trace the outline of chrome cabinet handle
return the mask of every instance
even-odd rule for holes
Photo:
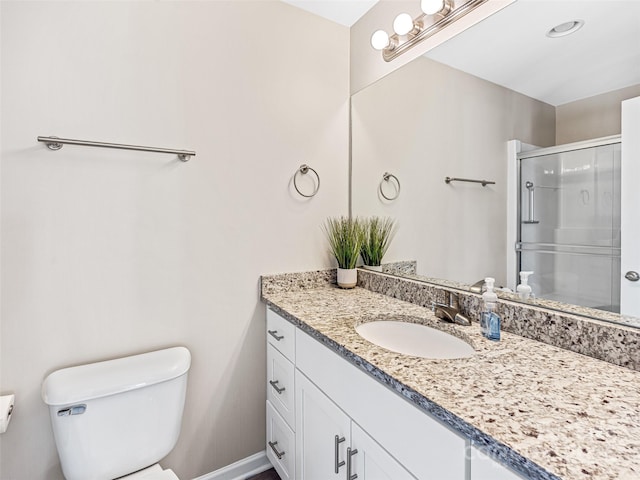
[[[278,394],[282,394],[286,389],[285,387],[279,387],[276,385],[280,382],[271,380],[269,382],[274,389],[275,389]]]
[[[278,459],[281,459],[285,454],[285,452],[279,452],[276,447],[277,443],[278,444],[277,440],[276,442],[273,442],[269,441],[268,443],[271,448]]]
[[[637,273],[639,272],[633,271],[629,271],[625,274],[625,278],[630,281],[635,282],[639,281],[640,279],[640,274]]]
[[[268,333],[277,341],[281,341],[284,337],[277,334],[277,330],[268,330]]]
[[[347,460],[346,479],[349,480],[354,480],[358,478],[358,474],[357,473],[352,475],[351,473],[352,465],[352,456],[353,456],[358,453],[358,449],[354,449],[352,450],[349,446],[347,449]]]
[[[345,441],[345,437],[340,437],[336,434],[334,438],[335,444],[335,458],[334,471],[336,474],[339,473],[339,468],[344,465],[345,465],[345,461],[339,461],[339,444]]]

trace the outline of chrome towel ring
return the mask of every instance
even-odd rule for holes
[[[400,183],[397,177],[391,173],[385,172],[379,185],[379,194],[387,200],[392,201],[398,198],[401,188]],[[390,182],[392,178],[396,185],[396,192],[394,196],[388,196],[384,193],[383,188],[383,182]]]
[[[308,198],[312,197],[316,195],[320,187],[320,178],[317,172],[312,168],[305,164],[302,164],[299,168],[295,173],[293,179],[294,186],[297,192],[302,196]],[[311,194],[306,194],[302,192],[299,188],[297,184],[297,177],[299,174],[306,175],[309,171],[313,172],[316,178],[316,184],[314,189]]]

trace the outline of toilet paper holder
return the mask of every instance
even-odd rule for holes
[[[0,434],[6,432],[14,409],[15,398],[15,394],[6,395],[0,396]]]

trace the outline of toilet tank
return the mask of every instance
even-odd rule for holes
[[[67,480],[110,480],[136,471],[158,462],[172,450],[179,436],[191,358],[189,350],[183,347],[174,347],[152,352],[106,361],[62,369],[51,373],[45,380],[42,387],[43,400],[48,405],[56,444],[63,472]]]

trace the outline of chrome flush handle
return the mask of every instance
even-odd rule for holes
[[[630,281],[635,282],[639,281],[640,279],[640,275],[638,272],[634,271],[629,271],[625,274],[625,278]]]

